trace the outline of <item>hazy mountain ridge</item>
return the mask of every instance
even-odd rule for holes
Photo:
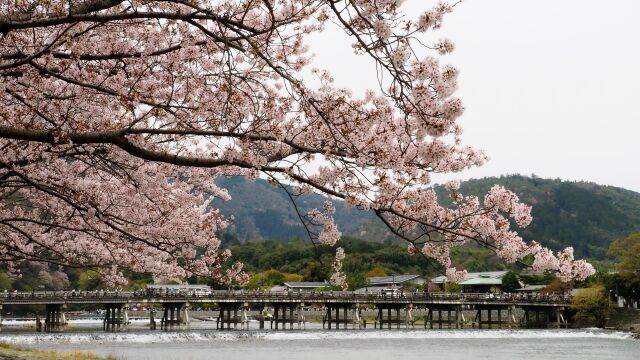
[[[469,180],[461,183],[460,192],[465,195],[476,195],[482,200],[489,189],[497,183],[516,193],[523,202],[532,205],[533,222],[526,229],[518,229],[519,234],[527,241],[535,240],[546,246],[556,250],[573,245],[577,257],[587,257],[597,259],[604,259],[610,242],[640,229],[640,193],[616,187],[600,185],[589,182],[564,181],[559,179],[544,179],[534,176],[509,175],[505,176]],[[392,238],[382,224],[372,223],[361,229],[360,235],[383,234],[382,239]],[[442,185],[435,188],[440,199],[445,203],[451,201]]]
[[[576,182],[517,175],[468,180],[462,183],[460,191],[466,195],[477,195],[482,199],[487,190],[496,184],[502,185],[518,194],[522,201],[533,206],[534,221],[528,228],[518,231],[527,240],[536,240],[556,250],[568,246],[574,246],[577,255],[600,259],[606,257],[606,249],[612,240],[623,237],[632,231],[640,230],[640,194],[626,189],[586,182]],[[285,240],[294,237],[306,237],[305,232],[285,192],[260,179],[252,181],[241,178],[221,178],[217,183],[228,190],[233,199],[227,202],[214,201],[212,206],[220,209],[223,215],[234,217],[234,223],[228,230],[241,241],[266,239]],[[335,218],[343,234],[378,242],[392,240],[393,237],[372,213],[346,208],[341,201],[334,201],[337,210]],[[320,208],[327,197],[311,193],[300,198],[299,205],[304,209]],[[445,204],[448,198],[443,188],[436,185],[436,190]]]
[[[300,220],[290,199],[284,190],[273,186],[263,179],[252,181],[242,177],[226,177],[215,180],[217,185],[227,190],[232,197],[230,201],[225,202],[215,199],[209,207],[220,209],[221,213],[227,217],[233,217],[233,223],[228,230],[240,241],[269,239],[276,240],[287,240],[294,237],[306,238],[307,234]],[[343,202],[334,200],[333,202],[336,208],[335,221],[344,234],[350,234],[355,232],[373,219],[372,213],[346,207]],[[316,194],[307,194],[299,197],[296,201],[301,210],[322,209],[323,204],[329,198]]]

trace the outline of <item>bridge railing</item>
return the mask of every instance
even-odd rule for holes
[[[424,302],[450,301],[470,303],[482,302],[501,303],[567,303],[571,298],[565,295],[541,294],[503,294],[481,293],[441,293],[407,292],[387,293],[383,291],[379,292],[318,291],[282,291],[278,292],[251,290],[217,290],[207,294],[183,292],[171,293],[167,292],[138,290],[140,291],[49,291],[27,292],[8,292],[0,293],[0,302],[10,300],[38,301],[45,300],[68,301],[94,299],[104,301],[109,300],[126,302],[140,300],[160,300],[165,301],[174,300],[203,300],[208,299],[214,302],[218,300],[231,301],[290,301],[294,300],[310,302],[334,302],[339,301],[368,303],[396,301],[401,302],[419,301]]]

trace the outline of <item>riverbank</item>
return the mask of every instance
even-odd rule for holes
[[[640,310],[636,309],[625,309],[617,309],[611,317],[607,322],[607,327],[615,328],[617,330],[632,332],[640,336]]]
[[[116,358],[110,357],[101,357],[89,352],[70,352],[72,353],[35,350],[27,349],[0,342],[0,360],[111,360]]]

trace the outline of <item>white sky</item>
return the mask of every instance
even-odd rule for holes
[[[491,161],[483,167],[456,175],[460,179],[518,173],[529,175],[533,173],[541,177],[588,181],[640,191],[640,0],[466,0],[445,18],[443,27],[429,42],[445,36],[456,42],[456,52],[442,58],[442,62],[454,64],[460,71],[458,96],[462,98],[466,106],[466,112],[459,121],[465,129],[464,140],[466,144],[485,149],[491,157]],[[352,55],[350,39],[335,30],[329,29],[310,40],[309,44],[316,55],[316,66],[332,71],[338,86],[351,87],[358,96],[365,88],[376,88],[375,70],[369,59]],[[407,0],[401,7],[411,18],[434,5],[434,0]]]

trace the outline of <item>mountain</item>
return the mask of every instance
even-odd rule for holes
[[[556,251],[568,246],[574,247],[576,257],[584,257],[601,260],[606,258],[607,248],[614,239],[622,238],[634,231],[640,230],[640,193],[612,186],[605,186],[587,182],[564,181],[559,179],[544,179],[534,176],[511,175],[469,180],[461,183],[460,192],[465,195],[475,195],[482,199],[489,189],[497,183],[516,193],[523,202],[532,205],[533,222],[525,229],[518,229],[519,234],[526,240],[535,240]],[[373,222],[360,229],[360,234],[378,240],[376,237],[387,239],[392,237],[380,222]],[[449,200],[443,186],[435,186],[440,199],[445,203]]]
[[[555,250],[573,245],[577,257],[587,257],[593,259],[605,259],[609,243],[616,238],[621,238],[634,231],[640,230],[640,194],[629,190],[586,182],[563,181],[559,179],[544,179],[533,176],[510,175],[469,180],[462,183],[460,191],[466,195],[476,195],[481,198],[495,184],[502,185],[518,194],[522,201],[533,206],[532,213],[534,220],[528,228],[518,231],[527,240],[535,240]],[[263,180],[250,181],[240,177],[217,179],[217,185],[227,189],[232,197],[229,202],[214,201],[211,206],[220,209],[223,215],[234,217],[234,224],[227,230],[241,241],[266,239],[281,240],[307,236],[284,190],[273,187]],[[337,209],[335,219],[343,234],[375,242],[389,241],[393,239],[382,223],[370,213],[347,208],[339,201],[333,201]],[[316,194],[302,196],[298,201],[303,209],[321,208],[326,198]],[[447,197],[443,188],[437,185],[436,190],[442,200],[446,202]]]
[[[287,240],[294,237],[307,238],[306,232],[286,191],[280,188],[273,186],[263,179],[252,181],[242,177],[222,177],[215,180],[216,184],[229,192],[231,200],[226,202],[216,199],[210,204],[210,208],[218,208],[225,217],[233,219],[232,224],[227,230],[236,238],[241,241],[270,239],[271,240]],[[333,202],[336,209],[335,220],[339,228],[345,234],[349,234],[364,226],[373,219],[372,213],[346,207],[342,201],[334,200]],[[329,198],[316,194],[301,195],[296,201],[298,207],[303,211],[314,209],[322,209],[323,204]]]

